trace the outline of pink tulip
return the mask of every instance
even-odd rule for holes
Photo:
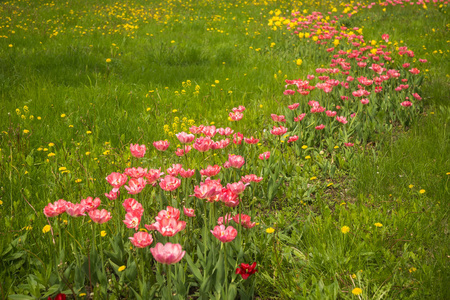
[[[111,191],[108,193],[103,194],[110,200],[116,200],[119,195],[120,195],[120,191],[114,192],[115,191]]]
[[[236,207],[238,204],[239,206],[239,198],[238,194],[234,193],[232,190],[228,189],[222,189],[220,196],[220,200],[228,207]]]
[[[293,104],[288,106],[289,109],[292,110],[293,110],[299,107],[299,103],[295,103]]]
[[[93,222],[101,224],[106,222],[110,220],[112,217],[110,213],[105,209],[101,209],[103,210],[93,210],[88,212],[89,216],[92,220]]]
[[[233,136],[233,143],[235,144],[239,144],[239,145],[241,144],[244,137],[242,133],[238,132],[239,133],[235,133]]]
[[[173,163],[172,168],[169,168],[166,170],[168,174],[175,177],[178,176],[182,168],[182,165],[180,164],[174,164]]]
[[[152,244],[153,242],[153,240],[152,235],[146,232],[136,232],[133,237],[130,237],[131,243],[135,246],[139,248],[144,248]]]
[[[231,139],[227,138],[216,142],[212,144],[211,149],[215,150],[220,149],[222,149],[226,147],[230,144],[230,140]]]
[[[83,205],[79,204],[75,204],[68,202],[66,202],[66,213],[73,217],[76,217],[85,216],[85,208]]]
[[[125,186],[125,188],[128,192],[130,194],[137,194],[141,192],[143,190],[147,183],[146,179],[145,179],[142,177],[138,178],[133,178],[129,180],[128,185],[129,186]]]
[[[218,128],[217,131],[219,134],[223,136],[223,135],[228,136],[234,133],[234,130],[230,129],[232,128],[227,127],[225,128]]]
[[[158,215],[155,219],[157,220],[155,221],[160,221],[163,219],[167,219],[174,218],[175,220],[179,220],[180,216],[180,211],[177,209],[173,207],[169,206],[167,206],[166,210],[161,210],[158,214]]]
[[[179,132],[181,133],[176,134],[176,136],[180,142],[181,143],[183,144],[190,143],[195,139],[195,136],[192,134],[188,134],[184,132]]]
[[[345,143],[343,144],[347,147],[353,147],[354,145],[354,143]]]
[[[369,103],[369,99],[365,98],[363,99],[361,99],[360,102],[364,105],[368,104]]]
[[[287,128],[282,126],[276,127],[275,125],[271,131],[270,129],[270,133],[274,135],[282,135],[286,133],[287,132]]]
[[[174,218],[164,218],[159,221],[156,222],[151,225],[151,228],[156,230],[162,234],[164,236],[173,236],[184,229],[186,225],[186,222],[177,220]]]
[[[88,212],[96,209],[100,206],[101,202],[102,201],[98,198],[93,199],[92,197],[87,197],[86,199],[82,199],[80,202],[80,204],[84,207],[86,212]]]
[[[248,144],[257,144],[259,141],[259,139],[257,139],[252,136],[250,137],[252,138],[244,138],[244,142]]]
[[[178,178],[174,177],[170,175],[166,175],[160,182],[159,184],[162,189],[166,191],[172,191],[176,189],[180,186],[181,182],[182,181]]]
[[[121,186],[125,184],[126,183],[128,179],[127,175],[119,173],[113,172],[106,177],[106,179],[108,182],[113,188],[112,192],[117,192]]]
[[[205,169],[200,170],[200,174],[206,176],[211,177],[216,175],[220,172],[221,168],[220,166],[216,165],[212,166],[210,165]]]
[[[204,138],[200,137],[201,138],[197,138],[192,146],[195,149],[200,152],[205,152],[211,149],[211,148],[214,143],[209,137]]]
[[[237,214],[237,215],[233,217],[233,220],[237,223],[239,224],[239,221],[243,227],[249,229],[249,228],[253,228],[256,224],[254,221],[252,224],[251,219],[251,217],[247,215],[243,214],[241,215]]]
[[[169,142],[164,140],[160,140],[160,141],[153,142],[153,145],[157,150],[162,151],[166,151],[168,148],[170,144]]]
[[[191,208],[189,208],[183,207],[183,211],[186,216],[189,217],[195,217],[195,210]]]
[[[152,185],[156,183],[156,182],[164,173],[161,172],[161,169],[150,169],[147,174],[144,175],[147,180],[147,184],[152,184]]]
[[[316,130],[321,130],[325,128],[325,125],[323,124],[320,125],[315,127]]]
[[[242,176],[241,181],[245,183],[255,182],[259,182],[263,180],[263,177],[259,177],[254,174],[250,174],[248,175]]]
[[[402,104],[400,105],[404,107],[408,107],[412,106],[412,103],[409,101],[405,101],[399,104]]]
[[[336,119],[337,121],[343,124],[347,124],[348,122],[346,118],[346,117],[341,116],[337,116]]]
[[[216,127],[214,126],[205,126],[202,131],[202,133],[209,137],[214,137],[216,133]]]
[[[231,112],[230,111],[229,116],[232,121],[238,121],[242,119],[243,118],[243,114],[239,112]]]
[[[163,264],[171,264],[178,263],[184,256],[186,251],[182,251],[182,248],[180,244],[173,244],[169,242],[164,245],[160,243],[157,243],[155,247],[150,249],[151,252],[156,261]]]
[[[237,109],[235,106],[232,110],[233,112],[237,112],[241,113],[247,109],[243,106],[241,104],[240,107],[239,105]]]
[[[124,174],[132,178],[138,178],[142,177],[147,173],[147,169],[143,169],[142,167],[137,167],[139,168],[132,167],[134,168],[126,168]]]
[[[141,145],[135,144],[136,145],[130,144],[130,150],[132,155],[137,158],[143,158],[146,152],[146,147],[145,145]]]
[[[286,122],[286,120],[284,115],[281,115],[271,114],[271,117],[273,121],[278,122]]]
[[[262,153],[259,155],[259,159],[264,160],[266,160],[270,158],[270,154],[272,154],[268,151],[263,153]]]
[[[54,217],[65,212],[66,210],[66,201],[62,199],[61,199],[53,203],[50,203],[45,207],[43,211],[45,216],[48,217]]]
[[[204,127],[204,125],[200,125],[199,127],[193,126],[190,127],[189,130],[192,134],[198,134],[202,133],[202,131]]]
[[[222,185],[220,184],[220,180],[217,181],[208,179],[204,181],[206,182],[200,182],[200,186],[195,186],[194,189],[194,195],[191,195],[200,199],[207,199],[215,196],[219,194],[221,194],[220,193],[222,189]]]
[[[328,110],[327,112],[326,110],[326,115],[329,117],[333,117],[338,113],[336,111],[332,111]]]
[[[138,230],[139,224],[140,224],[142,215],[137,211],[129,211],[125,216],[125,220],[123,220],[123,221],[127,228],[133,228],[136,230]]]
[[[223,217],[219,217],[217,221],[217,224],[220,225],[227,224],[232,221],[233,221],[231,214],[227,214]]]
[[[130,212],[135,212],[138,214],[142,215],[144,211],[142,204],[138,202],[135,199],[131,198],[127,198],[129,199],[125,199],[122,205],[127,213]]]
[[[228,226],[225,230],[225,226],[224,225],[214,226],[214,230],[211,230],[211,233],[218,239],[222,242],[224,243],[233,241],[237,235],[237,230],[231,226]]]
[[[184,178],[188,178],[192,177],[195,173],[195,170],[193,169],[186,169],[188,170],[181,169],[179,173],[180,176]]]
[[[292,136],[290,136],[287,142],[290,143],[297,141],[299,137],[296,135]]]
[[[297,122],[301,121],[302,119],[303,121],[303,117],[304,118],[306,114],[304,113],[300,114],[298,117],[294,117],[294,121]]]
[[[233,193],[238,195],[242,193],[245,189],[248,184],[249,186],[248,182],[247,184],[242,183],[244,182],[239,181],[239,182],[232,183],[228,183],[227,185],[227,189],[231,191]]]
[[[236,168],[240,168],[245,164],[245,160],[242,156],[238,155],[231,155],[230,153],[228,161],[231,167]]]

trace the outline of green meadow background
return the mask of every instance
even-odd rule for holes
[[[290,32],[281,28],[275,30],[267,24],[277,10],[287,16],[293,11],[319,11],[344,10],[343,3],[336,1],[186,1],[97,1],[17,1],[0,2],[0,293],[3,300],[15,294],[44,296],[49,290],[51,280],[41,282],[30,276],[46,262],[46,248],[51,245],[41,230],[47,223],[41,210],[49,203],[61,199],[75,202],[89,195],[101,195],[109,189],[104,179],[109,173],[120,171],[130,162],[129,143],[146,144],[150,150],[152,141],[167,139],[176,146],[175,133],[188,130],[191,125],[232,126],[246,136],[260,136],[272,127],[271,113],[281,114],[280,107],[291,104],[283,94],[286,79],[304,78],[327,63],[327,52],[306,50]],[[255,299],[448,299],[450,295],[449,237],[450,121],[450,23],[447,3],[441,2],[434,5],[374,6],[370,9],[361,9],[345,21],[345,26],[362,28],[366,40],[381,41],[381,34],[388,33],[393,44],[399,46],[406,45],[415,52],[415,57],[429,60],[422,70],[425,77],[421,92],[426,110],[408,127],[396,127],[390,132],[375,134],[370,147],[361,147],[342,171],[335,175],[333,189],[322,189],[314,198],[299,202],[286,196],[278,205],[260,210],[256,237],[261,245],[267,242],[274,250],[259,254],[260,272],[255,274]],[[246,107],[245,117],[236,124],[228,120],[228,113],[240,104]],[[156,167],[159,157],[151,148],[145,163]],[[354,287],[361,287],[363,294],[358,296],[351,294]],[[267,227],[276,227],[276,236],[266,233]],[[33,280],[40,282],[37,291],[32,292]],[[350,228],[349,234],[341,234],[342,225]],[[329,178],[323,177],[318,185],[327,185]],[[24,234],[28,235],[24,244],[17,241]],[[260,144],[261,152],[271,150]],[[282,258],[273,255],[278,250]]]

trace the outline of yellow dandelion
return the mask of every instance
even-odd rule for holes
[[[65,118],[66,116],[66,114],[61,114],[61,118]]]
[[[303,144],[302,149],[307,149],[309,147],[306,145],[304,145]]]
[[[49,225],[45,225],[42,230],[42,231],[44,234],[50,231],[51,230],[51,226]]]
[[[373,224],[377,227],[382,227],[383,225],[382,224],[377,222],[378,223]]]
[[[106,63],[110,63],[111,61],[110,57],[109,59],[108,57],[106,60]]]
[[[25,134],[29,133],[29,130],[25,130],[27,129],[23,130],[24,135]]]
[[[105,237],[107,235],[106,231],[101,231],[101,237]]]
[[[426,191],[423,189],[422,189],[418,192],[421,194],[425,193]]]
[[[354,288],[352,291],[352,294],[357,295],[358,295],[362,294],[362,289],[358,288]]]
[[[119,273],[120,272],[121,272],[126,269],[126,266],[124,265],[118,268]]]
[[[411,189],[415,186],[411,184],[407,187],[409,187]]]
[[[341,231],[343,234],[347,234],[350,230],[351,229],[347,226],[343,226],[341,229]]]
[[[310,156],[305,156],[305,159],[310,159],[312,157]]]
[[[88,135],[93,133],[91,132],[93,131],[86,131],[86,135],[87,133]]]
[[[83,180],[80,179],[77,179],[76,178],[75,183],[79,183]]]
[[[56,154],[52,152],[48,154],[48,157],[52,157],[56,155]]]
[[[275,229],[271,227],[266,229],[266,233],[269,233],[270,234],[274,232],[275,230]]]

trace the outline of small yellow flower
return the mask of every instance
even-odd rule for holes
[[[92,134],[92,131],[86,131],[86,134]]]
[[[64,171],[68,169],[65,167],[61,167],[57,170],[62,171]]]
[[[29,130],[25,130],[27,129],[23,130],[24,135],[25,134],[29,133]]]
[[[263,105],[261,103],[259,107],[262,108],[263,108]]]
[[[172,112],[175,113],[179,110],[176,109],[173,109]]]
[[[87,156],[91,154],[90,152],[86,152],[85,155]]]
[[[51,227],[50,225],[45,225],[42,230],[42,231],[44,234],[50,231]]]
[[[346,202],[343,202],[339,205],[341,206],[346,205]]]
[[[26,226],[25,228],[27,231],[32,230],[32,226],[30,225]]]
[[[0,205],[4,204],[2,203],[4,202],[0,200]]]
[[[106,231],[101,231],[101,237],[105,237],[107,235]]]
[[[310,156],[306,156],[305,159],[310,159],[312,157]]]
[[[341,231],[343,234],[347,234],[350,230],[351,229],[347,226],[343,226],[341,229]]]
[[[334,149],[339,149],[339,146],[334,146]]]
[[[148,106],[146,110],[149,111],[152,109],[149,107]]]
[[[407,187],[409,187],[411,189],[415,186],[411,184]]]
[[[83,180],[80,179],[77,179],[76,178],[75,183],[79,183]]]
[[[377,227],[382,227],[383,225],[382,224],[377,222],[378,223],[373,224]]]
[[[304,148],[304,150],[308,148],[308,146],[307,145],[303,145],[302,148],[303,150]]]
[[[426,191],[423,189],[422,189],[418,192],[421,194],[425,193]]]
[[[302,59],[297,59],[296,62],[297,66],[300,66],[302,63],[303,62]]]
[[[66,114],[61,114],[61,118],[67,117],[66,116]]]
[[[56,144],[52,143],[49,143],[48,146],[50,147],[52,147]]]
[[[80,292],[79,297],[83,297],[86,296],[86,293],[81,293]]]
[[[120,272],[121,272],[126,269],[126,266],[124,265],[118,268],[119,273]]]
[[[219,84],[219,80],[215,80],[215,84]]]
[[[412,273],[416,271],[417,269],[415,267],[411,267],[409,270],[410,273]]]
[[[358,295],[362,294],[362,289],[358,288],[354,288],[352,291],[352,294],[357,295]]]
[[[271,227],[266,229],[266,233],[269,233],[270,234],[274,232],[275,230],[275,229]]]
[[[351,275],[354,280],[357,276],[356,275],[356,274],[353,274]]]
[[[309,179],[312,180],[318,179],[316,178],[318,177],[314,176]]]
[[[109,59],[108,57],[106,60],[106,63],[110,63],[111,61],[110,57]]]
[[[73,125],[69,125],[69,128],[73,128],[74,126]]]
[[[332,183],[332,182],[328,184],[327,187],[329,187],[333,185],[334,183]]]
[[[48,157],[52,157],[56,155],[56,154],[52,152],[48,154]]]

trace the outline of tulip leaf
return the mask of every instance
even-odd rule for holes
[[[202,282],[203,278],[200,271],[193,262],[192,259],[188,253],[186,253],[184,257],[185,257],[188,263],[189,267],[196,278],[198,282]]]

